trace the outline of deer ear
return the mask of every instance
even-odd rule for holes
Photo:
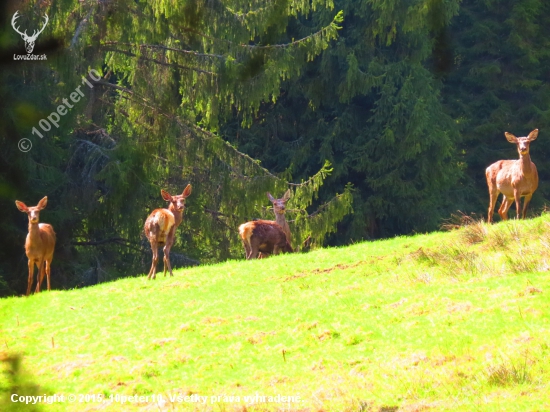
[[[517,143],[517,137],[511,133],[505,132],[505,136],[507,140],[511,143]]]
[[[164,200],[169,202],[170,201],[172,200],[172,197],[168,192],[161,189],[161,195]]]
[[[16,200],[15,202],[16,206],[20,211],[25,213],[28,212],[28,207],[23,202]]]
[[[284,200],[286,201],[290,199],[291,195],[291,191],[289,188],[285,193],[283,197],[283,201]]]
[[[192,192],[192,188],[191,184],[188,184],[182,193],[182,195],[184,198],[188,197],[191,193]]]
[[[535,129],[528,135],[529,141],[535,141],[538,136],[538,129]]]
[[[272,203],[275,202],[276,198],[275,200],[274,197],[268,192],[267,191],[267,196],[268,198]]]
[[[45,197],[40,200],[37,206],[38,209],[40,210],[44,209],[47,205],[47,203],[48,199],[46,195]]]

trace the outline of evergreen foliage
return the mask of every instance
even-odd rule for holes
[[[486,167],[499,159],[516,159],[518,155],[515,147],[506,141],[503,133],[507,131],[519,136],[525,136],[536,127],[540,130],[542,139],[531,146],[531,158],[537,166],[540,182],[530,207],[540,209],[550,194],[549,180],[550,170],[545,160],[550,154],[548,147],[544,142],[550,119],[550,80],[548,68],[550,63],[550,30],[548,23],[550,4],[544,1],[532,0],[481,2],[467,0],[461,3],[461,11],[452,21],[454,60],[453,68],[446,76],[442,96],[463,137],[463,143],[456,149],[463,163],[468,165],[468,179],[460,200],[464,205],[462,211],[477,211],[487,209],[488,201],[484,172]]]
[[[335,167],[327,187],[331,190],[349,182],[354,183],[354,214],[347,221],[336,242],[389,235],[436,228],[441,220],[454,206],[451,194],[463,173],[455,149],[460,140],[457,128],[441,101],[441,83],[430,69],[436,37],[458,11],[459,1],[436,1],[400,2],[384,0],[334,2],[336,7],[345,10],[345,22],[336,45],[327,50],[304,75],[284,84],[283,98],[263,111],[250,131],[242,130],[234,123],[226,127],[226,138],[235,141],[243,151],[267,162],[269,169],[286,170],[289,175],[308,173],[327,158]],[[299,34],[305,30],[306,22],[300,21],[295,30]],[[316,16],[320,20],[327,17],[320,13]]]
[[[190,0],[181,2],[59,2],[35,11],[36,16],[47,12],[50,16],[50,34],[63,39],[68,49],[44,65],[28,65],[28,73],[18,73],[17,80],[22,83],[40,74],[47,80],[39,90],[44,114],[30,103],[30,110],[37,119],[43,118],[77,88],[86,94],[85,100],[65,117],[61,126],[44,137],[36,146],[45,147],[45,152],[20,154],[29,185],[14,188],[17,198],[33,202],[32,194],[47,194],[52,201],[50,211],[41,218],[54,226],[59,238],[54,263],[66,278],[57,280],[57,285],[91,284],[131,272],[143,273],[150,258],[146,241],[142,235],[144,219],[152,209],[165,206],[159,194],[160,187],[175,193],[191,181],[193,188],[172,255],[173,266],[222,260],[243,255],[237,228],[242,222],[262,215],[268,218],[266,192],[279,193],[288,189],[289,181],[272,173],[255,160],[221,139],[216,133],[220,122],[239,112],[245,125],[254,117],[262,101],[276,101],[281,82],[300,73],[303,66],[324,50],[337,35],[343,14],[334,12],[332,21],[300,39],[287,39],[285,32],[288,21],[319,8],[333,8],[331,1],[219,2]],[[302,240],[308,239],[308,245],[322,243],[323,239],[351,209],[350,187],[344,187],[328,202],[310,215],[306,210],[331,170],[328,162],[308,179],[292,185],[293,199],[288,203],[299,217],[292,222],[295,247],[300,248]],[[18,118],[19,137],[25,136],[32,123]],[[23,244],[25,231],[21,223],[14,243]],[[21,288],[12,275],[6,277],[16,290]],[[22,263],[26,263],[22,250],[17,272],[23,273]],[[28,100],[31,92],[24,88],[20,101]]]
[[[3,211],[0,233],[0,295],[25,290],[27,264],[23,249],[27,221],[14,206],[15,198],[31,204],[47,194],[50,203],[40,218],[54,226],[58,239],[52,274],[54,288],[91,284],[129,273],[144,273],[150,263],[150,250],[142,233],[144,220],[152,209],[166,206],[159,193],[161,187],[176,194],[191,182],[194,188],[170,258],[178,266],[242,257],[243,251],[236,231],[239,224],[253,218],[275,219],[265,192],[280,196],[290,187],[293,196],[286,206],[295,248],[306,248],[436,229],[454,211],[485,215],[488,203],[484,169],[496,160],[518,158],[514,147],[502,136],[505,131],[521,136],[538,127],[541,136],[530,149],[541,182],[531,204],[534,211],[543,207],[550,189],[545,130],[549,122],[550,4],[541,0],[496,1],[448,0],[277,0],[91,1],[61,0],[20,7],[21,26],[32,27],[47,13],[51,18],[34,51],[48,53],[47,62],[13,61],[13,53],[24,53],[23,43],[8,23],[16,9],[10,9],[1,17],[0,128],[0,205]],[[41,139],[29,133],[79,87],[85,96]],[[19,151],[16,144],[24,137],[31,138],[33,147],[29,154]],[[100,77],[92,80],[89,69],[96,70]]]

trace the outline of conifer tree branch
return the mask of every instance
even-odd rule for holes
[[[162,45],[141,44],[113,41],[106,41],[101,43],[104,45],[122,45],[126,46],[143,48],[160,49],[171,51],[179,53],[188,54],[200,57],[209,57],[223,59],[226,57],[222,55],[213,54],[201,53],[195,51],[182,49],[178,49]]]
[[[217,73],[212,72],[201,69],[194,67],[183,66],[176,63],[163,62],[159,60],[143,56],[139,56],[131,52],[118,49],[108,48],[104,50],[124,54],[132,57],[136,57],[140,60],[147,61],[165,66],[176,67],[183,70],[195,71],[196,72],[208,74],[213,76],[217,76]]]
[[[94,83],[119,90],[133,97],[146,107],[167,118],[175,122],[187,133],[199,137],[197,131],[205,137],[212,139],[219,139],[227,149],[232,151],[239,156],[245,159],[265,174],[275,179],[280,180],[278,177],[259,165],[258,162],[245,153],[241,152],[229,143],[214,134],[195,125],[186,125],[178,116],[164,112],[165,111],[160,110],[153,105],[146,99],[138,95],[129,89],[108,82],[104,80],[100,80]],[[304,184],[296,184],[296,186],[300,186]]]
[[[330,32],[340,30],[342,26],[338,26],[343,22],[343,12],[340,10],[329,25],[324,27],[317,31],[307,36],[289,43],[272,45],[253,45],[240,43],[236,43],[230,40],[217,38],[207,35],[202,32],[192,28],[183,28],[182,31],[195,34],[209,40],[216,41],[247,49],[263,50],[272,49],[284,49],[304,43],[314,38],[325,36]]]
[[[247,154],[236,149],[233,145],[217,136],[213,133],[203,129],[198,126],[185,124],[178,116],[167,113],[160,110],[154,106],[146,99],[137,95],[132,91],[124,87],[110,83],[104,80],[101,80],[93,83],[102,85],[116,89],[128,94],[140,100],[143,105],[161,115],[175,122],[188,133],[199,137],[197,133],[193,133],[192,130],[201,134],[211,139],[219,139],[225,146],[228,149],[249,162],[262,172],[264,173],[264,176],[247,176],[239,173],[230,165],[222,161],[227,167],[231,169],[234,175],[242,179],[251,180],[263,177],[269,177],[277,180],[281,180],[280,178],[258,164],[258,162]],[[329,161],[325,161],[323,167],[314,175],[304,182],[298,183],[287,182],[287,185],[297,188],[309,185],[320,179],[324,179],[333,170]]]

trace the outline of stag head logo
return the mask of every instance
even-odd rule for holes
[[[35,30],[31,36],[27,35],[27,31],[21,32],[17,26],[16,28],[16,20],[19,16],[17,10],[13,17],[11,22],[14,30],[19,34],[20,34],[25,43],[25,47],[28,54],[32,54],[35,44],[35,42],[39,34],[43,31],[47,24],[49,20],[47,14],[44,15],[45,20],[43,26],[39,31]]]

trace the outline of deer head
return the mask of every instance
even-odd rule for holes
[[[33,35],[28,36],[26,32],[22,32],[15,26],[16,20],[19,16],[17,10],[13,17],[11,23],[14,30],[19,34],[20,34],[25,43],[25,47],[28,54],[32,54],[35,44],[35,42],[39,34],[43,31],[47,24],[49,19],[46,13],[44,16],[45,20],[44,24],[40,30],[34,30]]]
[[[39,221],[39,215],[40,211],[46,207],[47,203],[47,196],[40,200],[37,206],[29,207],[24,203],[20,201],[16,200],[15,202],[18,209],[22,212],[27,213],[29,219],[29,223],[33,224],[37,224]]]
[[[285,193],[283,197],[279,199],[275,199],[269,192],[267,192],[267,196],[269,200],[273,203],[274,211],[277,214],[285,214],[286,206],[286,202],[290,199],[291,195],[291,192],[289,188]]]
[[[530,142],[535,141],[538,136],[538,129],[534,129],[528,136],[524,137],[517,137],[511,133],[505,132],[505,136],[508,141],[517,145],[518,152],[521,156],[525,156],[529,154],[529,148]]]
[[[188,184],[184,190],[181,195],[172,196],[166,190],[161,190],[161,195],[164,200],[171,203],[175,209],[180,212],[184,210],[185,206],[185,199],[191,194],[192,188],[191,184]]]

